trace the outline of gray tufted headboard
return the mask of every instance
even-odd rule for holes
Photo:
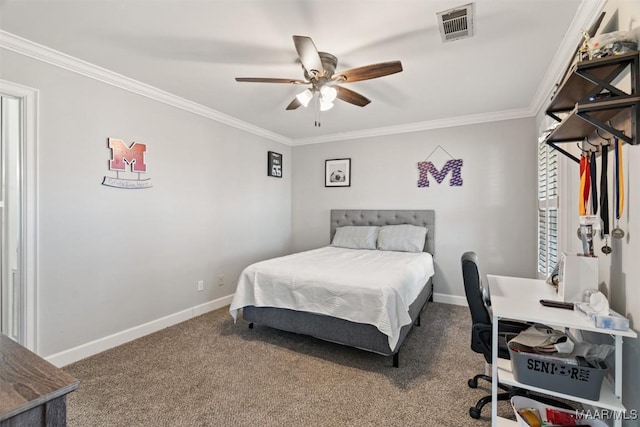
[[[389,225],[408,224],[427,227],[428,231],[424,251],[435,255],[435,210],[331,210],[330,217],[330,241],[332,241],[337,227],[350,225],[363,226],[380,226]]]

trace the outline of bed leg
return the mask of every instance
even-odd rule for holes
[[[396,368],[400,367],[399,366],[399,352],[397,352],[393,354],[393,366]]]
[[[254,325],[253,322],[250,322],[248,326],[250,328],[248,329],[253,329]]]

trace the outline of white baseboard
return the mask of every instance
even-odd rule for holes
[[[219,298],[155,320],[81,345],[49,356],[45,357],[47,361],[58,367],[62,367],[77,361],[125,343],[131,341],[206,313],[229,305],[234,294]]]
[[[455,305],[464,306],[468,305],[466,298],[467,297],[452,295],[437,293],[433,293],[433,301],[435,302]]]
[[[234,294],[232,294],[161,318],[81,345],[49,356],[45,357],[47,361],[58,367],[62,367],[125,343],[142,337],[214,310],[224,307],[230,304]],[[433,298],[434,302],[465,306],[467,302],[465,297],[444,294],[434,293]]]

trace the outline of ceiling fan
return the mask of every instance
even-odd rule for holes
[[[314,97],[319,111],[325,111],[333,107],[333,102],[336,98],[354,105],[363,107],[371,102],[368,98],[352,90],[343,87],[338,84],[348,83],[372,79],[396,73],[403,71],[401,61],[393,61],[373,64],[339,72],[335,71],[337,64],[337,57],[329,53],[318,51],[314,43],[310,37],[293,35],[294,44],[304,71],[304,79],[238,77],[234,80],[241,82],[268,83],[301,84],[310,84],[311,86],[300,93],[289,103],[285,110],[293,110],[302,106],[306,107]],[[321,126],[317,118],[315,126]]]

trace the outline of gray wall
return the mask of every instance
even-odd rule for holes
[[[291,148],[286,146],[73,73],[8,51],[2,51],[1,78],[40,89],[39,167],[39,353],[45,356],[74,347],[233,293],[240,270],[251,262],[289,252],[291,208]],[[107,146],[107,137],[122,138],[128,145],[135,141],[146,144],[147,177],[153,181],[153,188],[136,190],[115,189],[101,185],[103,176],[115,174],[107,170],[111,153]],[[266,158],[268,149],[284,154],[284,179],[266,177]],[[220,287],[216,284],[218,274],[225,274],[225,285]],[[205,280],[205,291],[197,292],[197,280]]]
[[[536,142],[534,119],[530,118],[448,128],[396,135],[293,147],[293,250],[302,250],[329,244],[329,209],[436,209],[436,249],[437,277],[435,293],[464,297],[459,258],[464,251],[473,250],[480,256],[484,273],[502,274],[535,277],[536,265]],[[430,187],[418,188],[418,162],[425,160],[439,144],[453,157],[463,159],[461,187],[449,186],[449,174],[440,185],[430,175]],[[352,158],[352,186],[347,188],[324,188],[324,161],[332,158]],[[437,149],[429,159],[440,169],[449,156],[443,150]]]

